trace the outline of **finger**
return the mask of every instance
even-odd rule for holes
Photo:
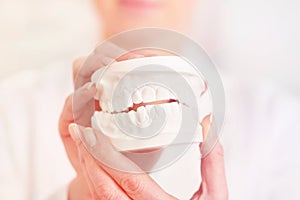
[[[201,172],[202,180],[201,187],[200,189],[202,193],[207,195],[211,197],[213,197],[213,199],[227,199],[228,195],[225,171],[224,155],[222,146],[218,141],[213,149],[206,157],[202,158],[201,163]]]
[[[127,53],[128,51],[115,44],[111,42],[106,42],[99,45],[95,48],[95,49],[94,53],[98,55],[102,55],[109,58],[117,58]]]
[[[87,58],[88,57],[80,57],[76,59],[75,58],[75,62],[74,60],[72,67],[73,66],[72,68],[73,72],[73,82],[75,82],[77,76],[79,71],[81,68],[83,64]]]
[[[76,146],[75,146],[73,141],[69,134],[68,127],[69,124],[74,122],[74,120],[72,110],[72,105],[73,93],[66,98],[64,106],[62,112],[60,116],[59,123],[59,133],[67,153],[67,155],[72,165],[77,173],[81,172],[80,171],[80,167],[77,161],[78,159],[78,155]]]
[[[98,55],[92,54],[86,59],[78,71],[76,75],[76,77],[74,81],[74,88],[77,89],[79,88],[88,82],[92,81],[91,80],[91,77],[94,72],[103,67],[108,65],[109,63],[113,62],[113,59],[111,58],[106,57],[102,55]]]
[[[223,149],[218,140],[216,144],[207,156],[202,157],[201,162],[201,170],[202,182],[199,190],[195,193],[191,199],[194,200],[203,198],[210,199],[227,199],[228,195],[225,171],[224,156]],[[210,114],[203,118],[201,123],[203,136],[203,141],[207,137],[208,131],[209,133],[211,127],[212,115]],[[201,152],[204,145],[202,142],[199,146]]]
[[[80,167],[77,161],[78,159],[78,155],[76,147],[70,135],[68,128],[69,124],[73,123],[74,121],[73,108],[73,101],[74,93],[70,95],[66,98],[65,105],[64,104],[63,110],[60,116],[59,123],[59,132],[66,150],[69,159],[72,165],[78,174],[79,173],[81,172]],[[87,96],[92,96],[91,93],[92,95],[94,89],[93,87],[89,87],[89,83],[87,85],[76,91],[75,93],[79,95],[80,96],[89,95]],[[81,112],[85,112],[83,108]],[[83,100],[86,98],[82,98]],[[81,104],[82,106],[85,104]],[[87,91],[92,90],[89,92]],[[76,115],[79,116],[80,114]]]
[[[202,121],[201,124],[203,137],[203,141],[204,141],[206,137],[210,127],[211,121],[211,114],[210,114],[206,116],[205,116]]]
[[[74,141],[78,141],[76,143],[78,149],[80,165],[81,165],[83,173],[89,186],[93,199],[122,199],[127,200],[125,199],[130,199],[124,192],[117,184],[95,161],[82,145],[81,141],[75,138],[74,137]],[[73,133],[78,131],[80,131],[79,130],[76,125],[72,124],[69,127],[71,133],[76,137],[78,136],[78,133]]]
[[[94,199],[101,199],[106,200],[111,199],[115,200],[120,199],[125,200],[130,199],[126,194],[110,176],[104,171],[86,151],[82,145],[79,148],[83,158],[83,169],[86,175],[91,188],[92,188],[92,194],[94,197]]]
[[[146,56],[139,54],[132,52],[134,53],[128,53],[116,59],[116,61],[119,61],[117,62],[128,60],[138,58],[142,58]]]
[[[108,65],[114,62],[115,61],[120,61],[132,59],[137,58],[154,56],[157,55],[156,52],[153,52],[149,50],[140,50],[133,52],[128,52],[125,50],[112,43],[108,42],[98,46],[95,50],[88,58],[84,59],[82,59],[82,58],[75,62],[75,66],[76,71],[75,74],[74,83],[75,89],[79,88],[87,82],[91,81],[91,77],[93,73],[99,69]],[[78,67],[79,64],[82,67]]]
[[[190,200],[200,200],[202,193],[201,187],[195,194],[194,192],[194,194]],[[204,199],[206,198],[201,198]]]
[[[80,116],[84,115],[85,112],[85,108],[88,104],[90,107],[93,100],[93,98],[96,88],[95,90],[95,85],[91,83],[88,83],[82,87],[74,92],[74,93],[68,96],[65,102],[62,112],[60,116],[59,125],[59,131],[61,135],[63,138],[71,136],[69,134],[68,128],[69,124],[79,119]],[[73,100],[76,99],[75,101]],[[76,105],[73,104],[75,103]],[[75,112],[75,117],[74,115]],[[74,118],[76,117],[77,119]]]
[[[93,115],[95,111],[95,101],[94,97],[96,93],[96,87],[94,83],[90,82],[88,82],[82,87],[74,92],[73,97],[73,102],[72,102],[74,122],[83,126],[91,126],[91,118]]]
[[[67,128],[69,124],[74,122],[74,120],[72,110],[72,104],[73,94],[72,94],[68,96],[65,101],[62,112],[61,111],[59,122],[59,130],[60,134],[63,138],[68,137],[69,137],[68,128]]]
[[[167,199],[176,199],[162,190],[162,189],[151,177],[141,171],[138,166],[126,157],[119,152],[114,149],[107,137],[99,133],[95,135],[92,129],[78,126],[79,130],[79,136],[85,145],[89,152],[93,152],[93,156],[102,163],[98,163],[101,167],[126,193],[130,197],[134,199]],[[123,172],[113,169],[106,164],[112,164],[113,168],[121,169],[128,172]],[[135,173],[129,173],[133,171],[135,172],[139,171],[139,174]]]
[[[75,79],[74,84],[75,89],[79,88],[80,87],[86,83],[91,81],[91,77],[94,72],[100,68],[106,66],[115,61],[115,59],[126,53],[127,52],[123,49],[117,46],[112,43],[107,42],[98,46],[88,58],[87,58],[78,72]]]
[[[85,192],[85,196],[89,198],[87,199],[97,199],[97,196],[96,195],[94,186],[92,182],[89,178],[87,174],[86,169],[84,165],[84,162],[80,161],[83,160],[83,159],[80,153],[78,151],[79,163],[79,164],[81,168],[81,174],[82,174],[81,176],[83,184],[87,185],[88,191],[89,192]]]

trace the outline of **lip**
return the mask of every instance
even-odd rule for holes
[[[159,7],[159,5],[157,1],[149,0],[119,0],[120,5],[122,9],[132,12],[136,12],[143,13],[148,11],[152,11],[158,9]]]

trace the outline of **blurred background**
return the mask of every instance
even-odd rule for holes
[[[283,86],[296,94],[300,94],[300,61],[299,56],[300,36],[300,2],[296,0],[268,0],[264,1],[254,0],[250,1],[240,0],[202,0],[199,7],[199,11],[195,19],[193,38],[200,42],[208,51],[216,63],[221,67],[230,68],[246,78],[251,78],[250,73],[257,78],[269,78],[278,82]],[[79,0],[0,0],[0,22],[1,26],[0,37],[0,79],[7,77],[20,70],[44,67],[62,60],[71,62],[76,57],[80,55],[87,55],[95,45],[100,37],[96,34],[101,28],[96,21],[90,0]]]
[[[32,68],[43,67],[61,60],[70,60],[70,63],[76,56],[88,54],[95,45],[96,34],[99,27],[95,27],[98,23],[94,22],[95,18],[93,15],[92,8],[90,1],[82,0],[66,0],[62,1],[56,0],[52,1],[46,0],[36,1],[38,0],[0,0],[0,21],[1,25],[0,42],[0,53],[1,57],[0,64],[0,78],[4,78],[20,70]]]
[[[194,19],[191,37],[203,46],[222,72],[226,71],[249,83],[256,82],[263,84],[273,82],[270,86],[281,94],[283,89],[294,96],[300,96],[300,0],[253,0],[249,1],[243,0],[201,0]],[[101,39],[101,26],[93,9],[92,0],[0,0],[0,86],[3,79],[9,79],[18,73],[24,76],[23,71],[29,71],[43,68],[47,69],[53,66],[64,67],[71,69],[73,60],[79,56],[87,56]],[[243,166],[237,170],[236,163],[249,166],[249,171],[253,172],[252,165],[256,165],[252,160],[263,163],[264,159],[267,164],[264,169],[269,170],[273,163],[264,157],[260,160],[244,158],[233,162],[241,154],[253,151],[253,149],[240,151],[239,146],[232,145],[237,155],[233,156],[231,176],[232,183],[239,186],[241,175],[247,181],[253,177],[252,173],[244,175],[248,168]],[[63,146],[57,146],[58,139],[49,133],[43,135],[38,147],[55,145],[56,150],[64,152]],[[41,184],[30,186],[33,179],[30,175],[23,179],[17,174],[18,180],[13,180],[20,183],[22,189],[25,179],[27,186],[45,193],[53,190],[53,188],[46,188]],[[19,157],[27,161],[22,144],[33,143],[26,135],[26,143],[19,138],[19,132],[15,132],[17,144]],[[51,172],[46,173],[42,170],[36,175],[37,183],[50,180],[59,170],[54,167]],[[292,130],[295,135],[285,136],[287,147],[294,143],[296,148],[299,140],[298,130]],[[45,150],[34,152],[39,155],[37,159],[43,166],[49,164],[44,159],[43,153],[55,157],[52,152]],[[290,115],[281,114],[287,119],[283,122],[279,121],[285,134],[288,127],[283,126],[289,121],[297,121],[297,115],[291,120]],[[277,181],[285,187],[298,187],[289,182],[296,176],[290,173],[285,182]],[[277,149],[272,158],[268,155],[269,160],[281,161],[277,156],[285,153],[284,149]],[[11,114],[12,127],[23,126],[15,123],[18,116],[9,110],[8,114]],[[63,102],[55,96],[51,101],[54,108],[56,102],[59,106]],[[49,124],[55,124],[55,132],[57,122],[55,110]],[[258,159],[259,145],[255,142],[256,146],[253,157]],[[23,107],[23,102],[17,99],[11,103]],[[260,174],[252,172],[259,178],[253,180],[253,185],[257,185],[256,180],[260,180]],[[253,102],[240,106],[236,106],[237,110],[246,107],[250,110],[247,106]],[[284,172],[289,173],[285,164],[281,169],[280,173]],[[243,98],[248,100],[246,95],[241,95],[240,104],[244,104]],[[248,139],[239,143],[243,147],[249,143]],[[58,181],[70,180],[66,177],[56,177]],[[53,72],[48,81],[60,75]],[[260,118],[255,116],[255,122],[264,123]],[[288,107],[289,103],[275,105],[281,107]],[[11,89],[4,85],[4,94]],[[244,194],[243,190],[237,189],[237,194]],[[298,151],[292,151],[297,159]],[[255,111],[263,110],[264,104]],[[253,87],[260,86],[256,84],[248,84]],[[274,114],[271,112],[265,112],[268,116]],[[13,186],[10,193],[15,194]],[[283,155],[286,160],[291,157]],[[258,183],[264,186],[263,180]],[[30,98],[20,93],[32,102]],[[295,168],[299,169],[298,165],[294,164]],[[257,99],[260,104],[259,93]],[[37,131],[35,136],[39,136],[39,132]],[[18,107],[14,110],[19,113]],[[269,143],[274,142],[268,138]],[[278,193],[282,191],[271,190]],[[258,137],[262,132],[257,132]],[[280,140],[280,145],[285,144]],[[261,173],[261,168],[256,169]],[[237,80],[236,85],[241,84]],[[61,164],[55,167],[61,168]],[[2,101],[5,97],[0,96]],[[4,180],[5,184],[10,182]],[[267,186],[272,188],[272,184]]]

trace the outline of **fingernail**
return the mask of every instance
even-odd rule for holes
[[[213,115],[211,113],[210,115],[210,119],[209,117],[210,123],[212,123],[213,119]]]
[[[85,140],[87,144],[91,147],[95,146],[97,142],[92,128],[85,128],[84,133],[83,135]]]
[[[70,124],[68,128],[72,139],[75,141],[79,140],[80,139],[79,136],[80,132],[79,134],[79,129],[77,124],[73,123],[71,124]]]

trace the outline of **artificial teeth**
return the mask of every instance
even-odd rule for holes
[[[142,88],[142,94],[143,102],[152,102],[156,101],[156,94],[155,90],[151,87],[150,86],[146,86]]]
[[[141,149],[168,145],[172,143],[177,136],[183,121],[182,112],[185,106],[190,106],[181,101],[176,95],[175,90],[174,91],[155,82],[151,82],[139,85],[129,85],[135,83],[134,79],[143,79],[143,72],[128,76],[128,85],[122,85],[123,90],[119,95],[129,96],[129,100],[125,99],[124,106],[116,108],[112,105],[115,91],[120,82],[130,72],[138,67],[150,64],[166,65],[171,67],[183,76],[193,91],[198,103],[199,116],[197,120],[201,121],[207,114],[211,113],[212,107],[209,94],[206,92],[200,97],[200,92],[205,90],[205,82],[188,62],[177,56],[158,56],[154,57],[140,58],[118,62],[114,62],[109,68],[104,67],[93,74],[92,80],[97,86],[97,91],[95,98],[99,100],[101,111],[96,111],[92,119],[92,127],[102,132],[110,138],[114,146],[123,151]],[[156,122],[156,119],[161,117],[157,107],[164,110],[165,114],[163,121],[165,121],[158,134],[149,139],[145,140],[137,139],[129,134],[150,127],[152,122]],[[128,117],[132,124],[128,124],[127,119],[118,124],[116,117]],[[202,141],[201,128],[195,132],[199,137],[195,141]],[[165,78],[173,78],[168,73]],[[101,77],[104,68],[107,69]],[[160,71],[154,71],[154,73],[160,73]],[[133,86],[138,89],[132,90]],[[123,128],[123,124],[127,129]]]
[[[157,100],[169,100],[170,98],[169,92],[164,88],[160,87],[159,86],[156,90],[156,96]]]
[[[142,103],[143,99],[141,94],[139,90],[137,90],[132,94],[131,99],[132,97],[132,101],[134,104],[138,104]]]
[[[148,124],[150,118],[149,117],[148,113],[145,107],[143,106],[139,107],[138,108],[136,114],[136,122],[139,126],[144,127],[150,124]]]

